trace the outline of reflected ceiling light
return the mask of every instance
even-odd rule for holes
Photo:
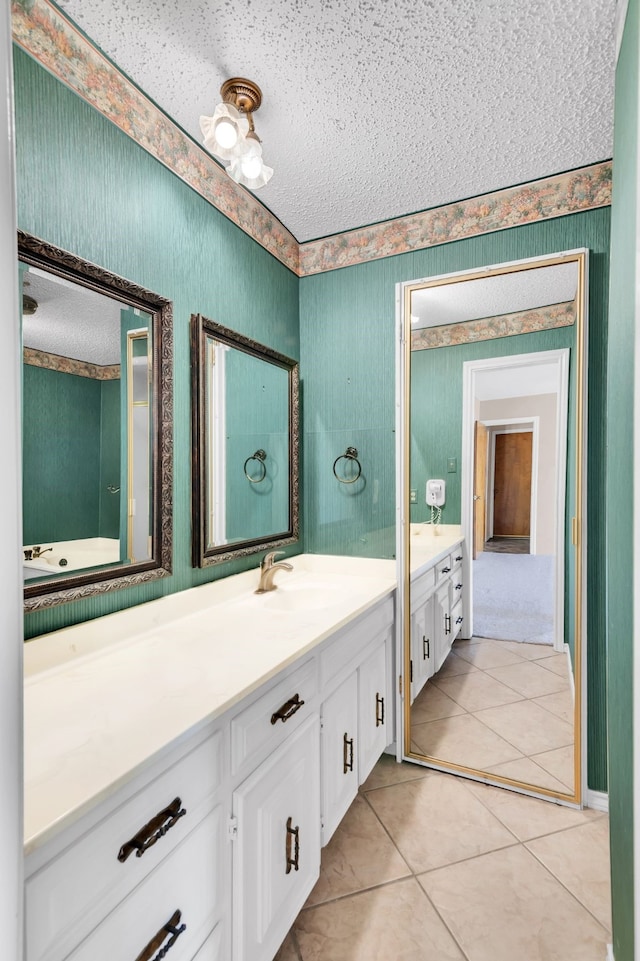
[[[258,85],[244,78],[232,78],[224,82],[220,90],[223,102],[217,105],[212,117],[200,116],[200,124],[206,148],[219,159],[231,161],[226,171],[234,181],[251,189],[256,189],[267,183],[273,175],[273,169],[264,164],[260,139],[256,134],[252,115],[261,106],[262,94]]]

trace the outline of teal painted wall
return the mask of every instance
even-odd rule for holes
[[[45,546],[48,542],[98,536],[100,523],[100,495],[101,382],[88,378],[29,365],[23,365],[23,496],[24,544],[36,543]]]
[[[40,67],[19,49],[14,49],[18,209],[19,227],[150,289],[174,302],[174,544],[173,575],[160,581],[25,616],[25,638],[185,589],[257,565],[256,557],[199,570],[191,569],[190,385],[189,321],[191,313],[200,313],[298,360],[299,352],[298,280],[291,272],[120,131]]]
[[[606,208],[524,226],[300,279],[300,327],[304,409],[304,487],[305,549],[314,552],[393,557],[395,552],[394,508],[395,504],[395,287],[396,283],[582,247],[590,249],[589,304],[589,417],[588,484],[592,506],[588,520],[589,555],[593,559],[587,569],[588,627],[588,710],[589,740],[588,783],[593,790],[607,790],[606,753],[605,619],[601,559],[604,555],[604,517],[599,506],[604,495],[606,363],[609,232],[610,210]],[[349,445],[359,447],[366,484],[347,487],[338,484],[332,474],[332,462]]]
[[[640,226],[637,219],[639,146],[640,20],[638,0],[630,0],[616,77],[613,192],[611,240],[611,275],[609,311],[609,344],[606,399],[608,432],[605,509],[607,526],[606,579],[608,650],[609,795],[614,951],[616,961],[634,961],[634,947],[633,783],[634,773],[633,694],[633,519],[634,515],[633,490],[634,465],[633,434],[634,384],[634,346],[636,338],[637,239]]]

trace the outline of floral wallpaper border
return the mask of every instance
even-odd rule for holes
[[[610,160],[584,168],[553,176],[518,187],[509,188],[382,223],[303,244],[300,250],[300,275],[305,276],[450,242],[533,222],[562,216],[611,204],[612,166]]]
[[[370,226],[299,244],[291,233],[249,192],[235,184],[209,154],[176,125],[109,61],[49,0],[12,0],[12,28],[14,41],[42,65],[138,143],[298,276],[307,276],[513,227],[611,205],[612,161],[597,164]]]
[[[235,183],[209,154],[189,137],[110,62],[59,10],[46,0],[11,0],[13,40],[43,66],[111,121],[295,273],[298,272],[299,252],[297,240],[253,195]]]
[[[79,360],[62,356],[32,348],[24,347],[23,352],[23,360],[25,364],[64,373],[71,374],[101,381],[120,379],[121,372],[119,364],[114,365],[102,366]]]
[[[472,343],[504,337],[574,325],[576,318],[575,300],[560,304],[471,321],[414,330],[411,334],[411,350],[430,349]]]

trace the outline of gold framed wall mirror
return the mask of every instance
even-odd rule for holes
[[[172,573],[172,304],[168,300],[38,238],[19,231],[18,248],[22,303],[23,375],[23,566],[25,611],[36,610],[153,580]]]
[[[296,361],[200,315],[191,315],[192,398],[192,562],[194,567],[202,567],[293,543],[299,538],[299,365]]]
[[[398,558],[402,597],[402,757],[406,760],[570,804],[582,803],[583,695],[585,676],[584,606],[585,542],[581,535],[585,499],[586,293],[588,251],[578,250],[401,284],[397,290],[401,330],[399,468],[402,519]]]

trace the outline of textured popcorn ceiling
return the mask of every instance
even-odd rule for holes
[[[445,325],[498,316],[573,301],[577,293],[578,267],[576,261],[554,265],[462,281],[452,282],[413,291],[411,297],[411,315],[412,329]]]
[[[103,366],[119,364],[121,359],[120,328],[120,309],[127,306],[111,298],[30,267],[24,275],[23,284],[24,293],[35,299],[39,305],[34,315],[23,316],[23,346]]]
[[[275,169],[273,180],[255,195],[302,241],[425,209],[606,159],[612,155],[615,0],[366,0],[181,0],[176,4],[163,0],[58,0],[58,5],[173,119],[200,143],[199,115],[213,113],[221,83],[230,76],[246,76],[261,85],[265,102],[254,117],[267,163]]]

